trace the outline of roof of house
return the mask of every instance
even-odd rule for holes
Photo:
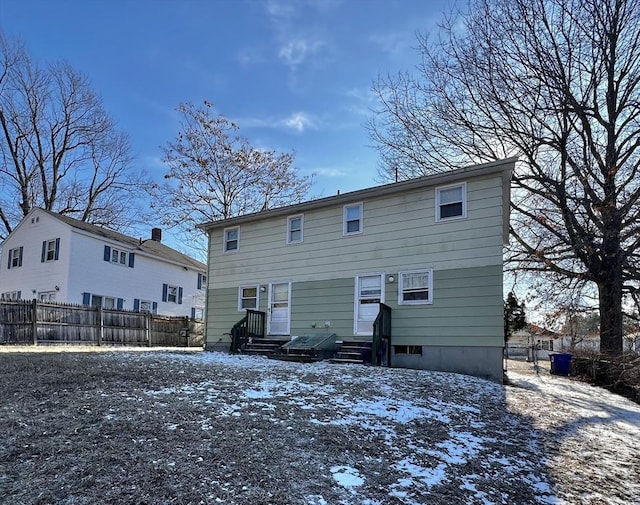
[[[559,334],[551,330],[542,327],[532,323],[527,323],[526,327],[513,333],[517,336],[526,336],[541,337],[556,338],[560,336]]]
[[[220,228],[258,220],[341,204],[345,204],[352,201],[409,191],[425,187],[454,183],[472,177],[477,177],[500,173],[505,181],[503,193],[503,205],[505,220],[503,227],[503,234],[506,242],[508,236],[510,201],[510,184],[511,174],[517,158],[513,157],[507,159],[463,168],[383,185],[332,196],[244,215],[200,224],[197,227],[207,232]]]
[[[158,241],[150,239],[143,240],[131,237],[107,228],[101,227],[66,216],[42,209],[38,209],[74,228],[111,240],[125,244],[135,249],[166,260],[188,266],[198,270],[206,270],[206,265],[194,259],[189,256],[169,247]]]

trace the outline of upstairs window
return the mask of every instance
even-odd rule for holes
[[[399,279],[398,288],[399,294],[397,303],[407,305],[432,304],[432,269],[425,269],[413,271],[399,272]]]
[[[462,183],[454,186],[441,187],[436,189],[436,221],[440,221],[445,220],[466,217],[467,212],[466,191],[466,183]]]
[[[297,215],[288,217],[287,222],[287,243],[290,244],[300,243],[303,242],[303,215]]]
[[[123,265],[127,265],[126,264],[127,253],[114,248],[111,251],[111,262],[114,263],[118,263]]]
[[[239,250],[239,227],[234,227],[232,228],[228,228],[224,230],[224,235],[223,252],[234,252]]]
[[[363,229],[363,206],[362,202],[357,204],[343,206],[343,235],[349,235],[362,233]]]
[[[206,275],[202,274],[203,273],[198,273],[197,285],[197,289],[201,290],[202,289],[206,289],[207,278]]]
[[[167,284],[163,284],[162,299],[163,302],[182,304],[183,292],[183,288],[181,287]]]
[[[42,247],[41,262],[48,262],[55,261],[59,259],[59,254],[60,238],[53,239],[44,241],[43,240]]]
[[[10,249],[8,255],[8,269],[17,268],[22,266],[23,248],[21,245],[21,247]]]
[[[104,261],[119,265],[126,266],[133,268],[135,260],[135,253],[131,253],[105,245],[104,248]]]

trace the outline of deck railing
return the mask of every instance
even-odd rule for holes
[[[373,323],[373,334],[371,360],[373,366],[391,366],[391,320],[392,308],[383,303],[379,303],[379,313]]]
[[[247,309],[245,316],[232,327],[231,332],[231,346],[230,351],[233,353],[241,352],[246,344],[251,340],[255,338],[265,338],[265,332],[266,312]]]

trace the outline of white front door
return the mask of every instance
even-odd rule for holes
[[[384,284],[383,280],[384,274],[371,274],[356,276],[355,289],[355,302],[354,327],[355,335],[364,335],[369,336],[373,334],[373,323],[379,311],[379,303],[384,301]]]
[[[271,283],[269,287],[268,316],[268,326],[267,331],[269,335],[290,335],[290,302],[291,282],[282,282],[280,283]]]

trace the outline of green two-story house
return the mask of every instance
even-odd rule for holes
[[[371,339],[374,331],[373,323],[383,306],[391,313],[387,364],[394,366],[465,373],[501,380],[503,368],[503,246],[508,241],[510,180],[516,159],[509,159],[338,195],[248,215],[202,224],[209,237],[206,307],[206,350],[229,351],[232,326],[250,309],[265,313],[267,335],[294,337],[322,331],[335,333],[341,341]]]

